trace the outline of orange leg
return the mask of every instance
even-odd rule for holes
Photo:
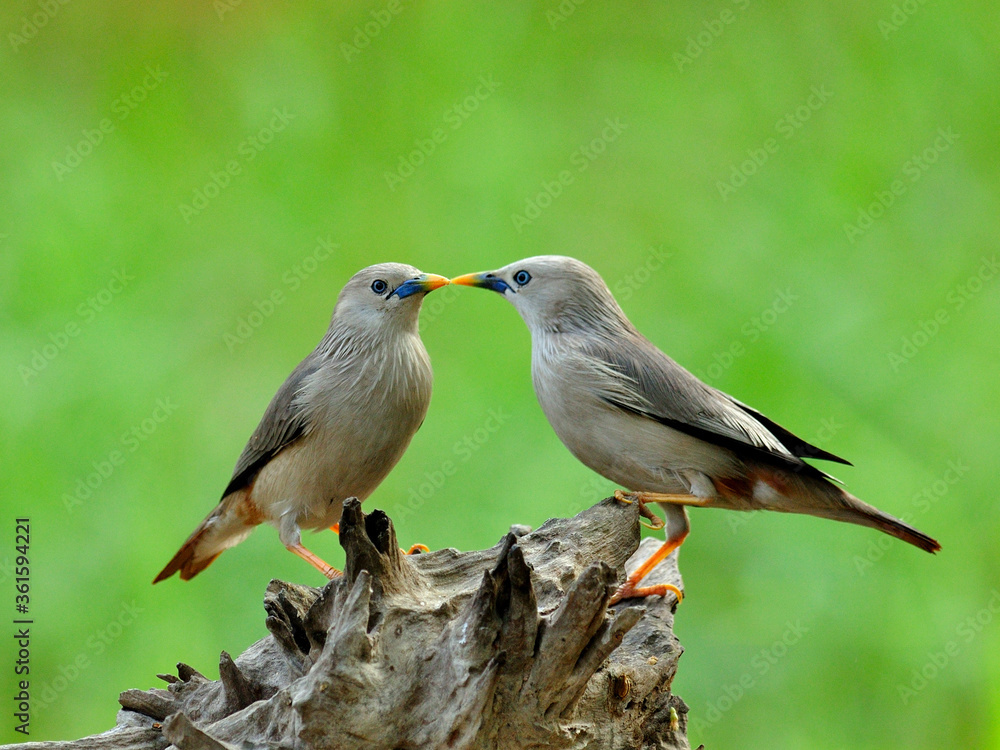
[[[659,563],[682,544],[687,535],[687,531],[679,538],[667,541],[632,574],[627,580],[615,593],[608,604],[612,605],[629,598],[640,598],[654,595],[665,596],[667,592],[672,592],[677,596],[678,602],[683,600],[683,592],[672,584],[661,584],[644,587],[637,586]]]
[[[616,489],[615,498],[622,502],[631,503],[633,498],[643,504],[652,502],[706,507],[712,503],[710,498],[702,498],[688,494],[672,494],[649,492],[627,492]]]
[[[627,598],[642,597],[653,595],[665,596],[667,592],[674,592],[679,602],[683,600],[683,594],[677,587],[670,584],[661,584],[640,588],[639,583],[661,562],[672,552],[682,545],[689,532],[689,526],[685,505],[705,505],[701,499],[688,495],[664,495],[656,493],[616,493],[615,498],[630,503],[634,497],[640,504],[640,510],[648,501],[666,503],[667,523],[660,525],[667,527],[667,538],[664,544],[635,571],[611,598],[609,604],[615,604]]]
[[[341,575],[341,571],[334,568],[300,544],[289,546],[287,549],[314,566],[318,570],[326,577],[331,580]]]

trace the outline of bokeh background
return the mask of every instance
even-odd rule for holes
[[[215,677],[220,649],[236,654],[266,634],[261,600],[272,576],[317,585],[323,582],[265,527],[190,583],[149,583],[215,501],[274,390],[323,334],[338,290],[354,271],[375,261],[400,260],[445,275],[488,269],[537,253],[573,254],[598,269],[642,332],[692,371],[857,465],[834,468],[852,491],[942,540],[935,558],[868,530],[809,518],[696,510],[680,560],[689,596],[678,611],[677,632],[686,649],[674,688],[691,706],[691,746],[799,748],[1000,747],[1000,513],[997,500],[998,160],[998,15],[988,2],[762,3],[416,3],[397,0],[297,7],[224,0],[157,5],[15,0],[0,8],[0,448],[0,643],[1,739],[23,740],[13,729],[14,518],[30,517],[32,740],[70,739],[112,727],[119,690],[151,686],[180,659]],[[465,549],[491,546],[512,523],[537,524],[592,504],[614,488],[574,460],[548,427],[531,390],[529,336],[512,308],[482,291],[451,288],[427,298],[421,328],[437,374],[430,416],[396,469],[366,505],[394,515],[401,542]],[[327,532],[309,545],[335,565],[344,559],[336,538]]]

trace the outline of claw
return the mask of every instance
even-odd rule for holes
[[[632,493],[627,493],[624,491],[619,489],[614,491],[614,498],[618,501],[627,504],[632,504],[633,502],[630,496],[633,496]]]
[[[645,518],[649,519],[652,523],[650,524],[643,523],[643,525],[652,530],[659,530],[664,528],[666,524],[664,520],[651,511],[645,503],[640,500],[640,515]]]
[[[630,493],[619,489],[615,490],[614,497],[617,501],[627,504],[631,504],[637,499],[639,503],[639,509],[640,515],[644,518],[648,519],[653,523],[649,524],[639,521],[646,528],[656,531],[664,528],[665,522],[648,508],[646,503],[639,493]]]
[[[430,552],[429,547],[423,544],[413,544],[409,550],[405,554],[409,555],[413,554],[426,553]]]

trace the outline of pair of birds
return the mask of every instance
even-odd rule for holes
[[[182,580],[193,577],[264,521],[277,527],[282,544],[332,579],[339,572],[301,545],[301,529],[337,528],[344,498],[367,499],[398,461],[426,415],[432,388],[432,368],[418,331],[418,315],[424,295],[449,283],[483,288],[502,294],[519,312],[532,334],[532,375],[537,398],[552,427],[571,452],[588,467],[631,491],[615,493],[621,501],[639,501],[644,515],[666,530],[666,543],[629,578],[613,599],[681,592],[671,586],[640,587],[642,578],[685,539],[689,529],[686,506],[802,513],[873,527],[932,553],[941,548],[934,539],[844,491],[824,472],[803,461],[804,457],[849,463],[802,440],[752,408],[699,380],[655,347],[634,328],[597,272],[578,260],[556,255],[524,259],[492,272],[465,275],[451,280],[396,263],[377,264],[359,271],[340,292],[326,336],[282,384],[243,451],[220,503],[201,523],[153,583],[179,572]],[[658,502],[665,512],[665,523],[645,508],[647,502]]]

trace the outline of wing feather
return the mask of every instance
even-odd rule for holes
[[[849,463],[843,459],[809,444],[755,410],[704,383],[670,358],[635,331],[626,336],[618,337],[613,341],[591,336],[581,340],[580,345],[586,355],[599,361],[601,371],[615,373],[609,388],[604,378],[594,379],[603,386],[602,399],[616,407],[653,420],[708,442],[794,470],[829,477],[825,473],[802,461],[802,457],[819,458]]]
[[[321,359],[314,352],[301,362],[281,386],[269,404],[260,422],[239,457],[231,479],[224,493],[223,497],[250,484],[264,465],[282,450],[307,433],[307,427],[303,407],[296,398],[305,380],[320,367]]]

